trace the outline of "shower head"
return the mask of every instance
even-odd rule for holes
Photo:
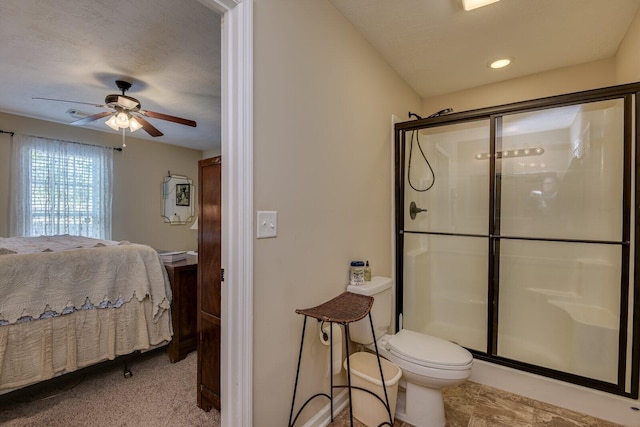
[[[445,108],[428,116],[427,118],[432,118],[439,117],[439,116],[453,112],[453,108]],[[409,118],[415,117],[415,119],[420,120],[424,118],[415,113],[409,112],[408,114]]]
[[[444,109],[432,114],[426,118],[432,118],[439,117],[439,116],[453,112],[453,109],[451,108],[446,108]]]

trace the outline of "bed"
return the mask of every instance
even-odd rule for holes
[[[56,236],[0,238],[0,394],[91,365],[139,350],[143,351],[168,343],[172,336],[170,308],[171,290],[166,271],[157,251],[145,245],[65,235]]]

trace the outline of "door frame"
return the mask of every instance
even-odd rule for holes
[[[196,0],[209,8],[222,14],[221,37],[222,136],[221,153],[225,164],[222,170],[222,266],[225,271],[225,280],[222,287],[221,369],[221,426],[253,426],[252,416],[253,324],[253,86],[253,0]]]

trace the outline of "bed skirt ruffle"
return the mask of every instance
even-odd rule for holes
[[[129,354],[137,350],[146,350],[170,342],[172,334],[170,309],[163,309],[154,317],[154,305],[148,296],[142,301],[133,298],[119,308],[94,309],[79,311],[56,317],[0,326],[0,394],[107,360],[112,360],[117,356]]]

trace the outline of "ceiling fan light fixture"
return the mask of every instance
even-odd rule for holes
[[[500,0],[459,0],[461,7],[466,11],[468,11],[482,7],[483,7],[496,2]]]
[[[164,134],[143,118],[145,116],[156,119],[168,121],[187,126],[196,127],[197,125],[195,121],[175,116],[146,110],[141,110],[141,103],[136,99],[124,94],[131,87],[131,83],[125,81],[117,80],[116,85],[122,91],[122,95],[110,94],[106,96],[104,104],[92,104],[84,102],[49,98],[32,98],[51,101],[66,102],[84,104],[109,110],[93,114],[81,112],[75,109],[71,109],[66,112],[76,120],[69,124],[76,126],[83,126],[101,119],[108,118],[105,122],[110,128],[116,131],[122,130],[124,140],[124,133],[127,128],[133,133],[141,128],[152,137],[160,137]]]
[[[129,117],[127,113],[123,112],[120,112],[115,116],[118,127],[122,128],[126,128],[129,127]]]
[[[134,117],[131,117],[129,120],[129,128],[131,132],[134,132],[143,127],[142,126]]]
[[[116,131],[120,130],[119,129],[118,123],[115,115],[113,115],[104,123],[107,125],[111,128]]]

